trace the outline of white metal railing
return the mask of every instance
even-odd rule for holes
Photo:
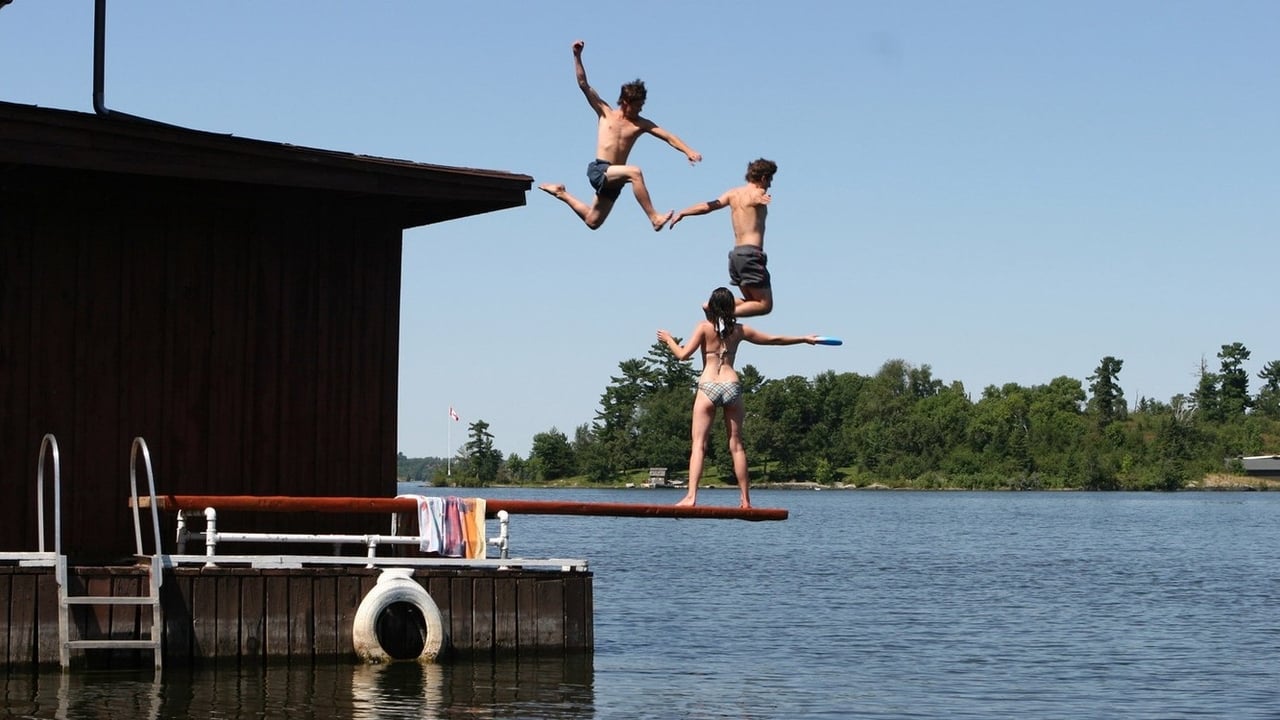
[[[207,506],[203,511],[181,510],[177,512],[176,553],[164,556],[163,561],[170,567],[200,563],[207,567],[248,564],[255,567],[294,568],[309,565],[363,565],[368,568],[384,566],[445,567],[469,568],[587,570],[587,561],[583,559],[555,558],[511,558],[509,553],[510,539],[510,514],[504,510],[498,511],[499,535],[484,540],[486,548],[493,546],[499,550],[499,558],[482,558],[377,556],[378,546],[421,546],[426,538],[422,535],[402,535],[397,532],[396,515],[392,515],[391,534],[288,533],[278,532],[236,532],[219,529],[217,508]],[[288,544],[315,544],[332,546],[333,555],[316,555],[255,553],[251,554],[219,554],[219,546],[232,543]],[[190,542],[203,543],[204,554],[186,553]],[[363,547],[363,555],[342,554],[347,546]],[[191,520],[204,520],[204,530],[192,530]]]
[[[177,523],[177,554],[184,555],[188,541],[204,542],[205,566],[213,567],[217,565],[217,546],[223,543],[306,543],[333,545],[334,556],[342,557],[341,552],[344,545],[361,545],[366,549],[364,558],[367,567],[373,567],[378,558],[377,550],[380,545],[422,546],[426,539],[423,535],[397,535],[396,519],[392,516],[392,534],[333,534],[311,533],[245,532],[231,532],[218,529],[217,508],[208,507],[201,511],[179,511]],[[500,529],[498,537],[486,539],[485,546],[493,545],[499,549],[501,559],[509,559],[509,513],[501,510],[498,514]],[[188,520],[201,518],[205,521],[204,531],[191,531]]]

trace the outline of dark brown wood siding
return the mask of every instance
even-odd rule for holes
[[[0,167],[0,483],[5,499],[0,526],[0,550],[35,549],[37,542],[35,483],[39,444],[44,433],[54,433],[61,452],[64,551],[101,555],[133,552],[132,517],[128,509],[130,445],[135,436],[146,439],[161,492],[384,496],[394,494],[401,228],[334,194],[214,182]],[[337,532],[385,531],[376,515],[326,517],[326,530]],[[254,529],[259,519],[229,517],[237,529]],[[286,527],[272,517],[272,529],[303,528],[304,517]]]

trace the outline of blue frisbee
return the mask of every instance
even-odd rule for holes
[[[829,336],[819,336],[816,341],[816,344],[832,346],[839,346],[843,344],[842,340],[838,338]]]

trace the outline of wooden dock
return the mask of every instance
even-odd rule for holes
[[[323,661],[356,661],[351,635],[357,607],[375,584],[380,569],[342,566],[315,568],[183,567],[166,569],[160,596],[164,621],[163,658],[165,667],[193,666],[208,662]],[[557,570],[416,568],[412,578],[426,589],[444,617],[454,655],[477,657],[500,657],[517,654],[590,652],[593,646],[592,615],[592,573],[584,570]],[[58,592],[52,568],[0,566],[0,596],[8,600],[11,616],[0,637],[0,657],[9,667],[58,665]],[[71,639],[140,639],[149,627],[148,610],[130,607],[73,608]],[[70,566],[67,579],[74,593],[126,596],[145,594],[148,580],[145,566]],[[132,664],[148,667],[151,654],[132,650],[84,650],[76,661],[90,666]]]

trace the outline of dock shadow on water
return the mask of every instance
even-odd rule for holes
[[[0,717],[29,718],[110,718],[114,720],[155,720],[161,718],[200,718],[305,720],[312,718],[373,719],[504,716],[573,719],[595,717],[592,658],[590,654],[547,657],[538,656],[493,660],[455,660],[447,664],[394,663],[385,665],[346,664],[219,666],[154,674],[150,671],[118,671],[11,673],[0,677]]]

